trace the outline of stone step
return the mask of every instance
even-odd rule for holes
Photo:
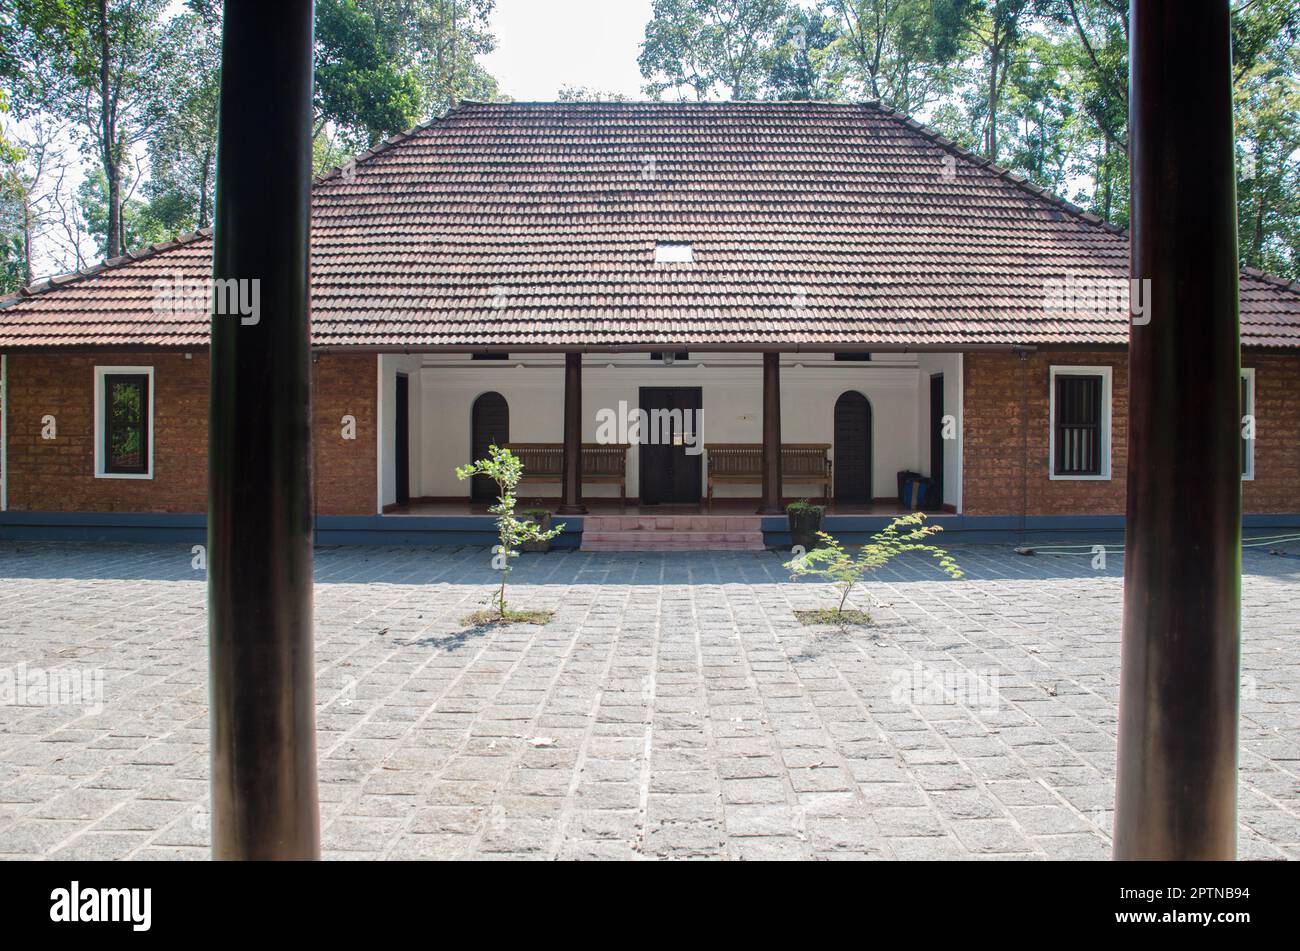
[[[759,551],[764,549],[762,531],[704,531],[638,530],[593,532],[584,528],[580,549],[590,551],[624,551],[628,552],[678,550],[716,551],[735,550]]]
[[[761,515],[622,515],[617,516],[585,516],[583,532],[639,531],[643,532],[684,531],[761,532]]]

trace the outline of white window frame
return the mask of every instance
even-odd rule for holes
[[[1052,365],[1049,369],[1049,432],[1048,473],[1050,481],[1109,481],[1112,477],[1112,446],[1111,442],[1112,402],[1112,366]],[[1099,433],[1102,450],[1100,474],[1094,475],[1056,474],[1055,469],[1055,381],[1058,376],[1098,376],[1102,377],[1101,414]]]
[[[154,423],[155,383],[153,366],[96,366],[94,372],[94,453],[95,477],[106,479],[149,480],[154,479],[154,459],[156,432]],[[104,395],[106,378],[114,375],[145,375],[148,379],[148,404],[147,408],[148,448],[147,471],[143,473],[111,473],[105,471],[106,460],[104,451],[105,419],[106,409]]]
[[[1246,383],[1246,404],[1243,408],[1243,417],[1248,415],[1255,416],[1256,398],[1256,368],[1242,368],[1241,374]],[[1255,468],[1255,453],[1258,434],[1258,426],[1259,422],[1256,415],[1255,420],[1255,438],[1245,441],[1246,447],[1245,470],[1241,477],[1243,481],[1253,481],[1256,475]]]

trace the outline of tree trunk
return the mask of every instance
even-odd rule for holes
[[[1103,155],[1101,173],[1103,188],[1102,218],[1109,222],[1111,215],[1112,193],[1111,170],[1109,158],[1110,154],[1110,138],[1103,135]]]
[[[100,58],[101,152],[107,183],[107,193],[106,258],[118,257],[122,250],[121,217],[121,193],[120,170],[110,76],[111,55],[108,31],[108,0],[100,0],[99,11],[100,43]]]
[[[208,226],[208,187],[212,147],[211,142],[206,148],[204,153],[200,187],[200,200],[197,227],[203,228]]]
[[[1257,139],[1255,150],[1253,173],[1251,183],[1255,191],[1257,200],[1256,207],[1255,224],[1249,263],[1256,267],[1262,267],[1262,249],[1264,237],[1265,190],[1262,184],[1260,176],[1262,168],[1263,151]]]
[[[1257,189],[1258,200],[1257,198],[1254,231],[1251,243],[1251,250],[1248,262],[1251,266],[1262,268],[1262,247],[1264,239],[1264,201],[1262,189]]]
[[[449,108],[455,108],[457,104],[456,74],[457,70],[457,13],[456,0],[451,0],[451,23],[449,87]]]
[[[23,202],[23,285],[28,287],[32,282],[31,253],[31,235],[30,200],[28,195],[24,193]]]
[[[997,126],[999,50],[995,45],[990,52],[990,78],[988,92],[988,121],[986,142],[987,158],[992,162],[997,162]]]

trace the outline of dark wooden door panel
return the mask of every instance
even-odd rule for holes
[[[930,507],[941,510],[944,494],[945,442],[943,436],[944,398],[944,379],[942,375],[932,375],[930,379],[930,472],[934,485]]]
[[[834,498],[840,501],[862,503],[869,502],[872,497],[871,475],[872,465],[872,422],[870,405],[864,395],[854,391],[846,391],[836,402],[834,413]]]
[[[696,412],[702,408],[702,389],[697,387],[668,388],[644,387],[640,389],[640,408],[646,412],[646,429],[641,433],[640,456],[640,497],[643,504],[697,504],[701,494],[702,454],[687,453],[687,438],[698,417]],[[662,432],[651,422],[656,411],[680,411],[671,418],[671,425]],[[649,441],[656,436],[662,437],[656,444]]]
[[[410,502],[409,483],[410,459],[409,450],[410,425],[409,420],[409,376],[399,374],[396,378],[395,449],[394,459],[396,471],[396,503],[404,505]]]
[[[490,445],[502,445],[509,442],[509,411],[507,402],[503,396],[496,392],[488,392],[479,396],[474,402],[472,412],[472,459],[476,461],[487,457]],[[471,497],[474,501],[495,502],[497,495],[497,486],[485,476],[475,476],[471,483]]]

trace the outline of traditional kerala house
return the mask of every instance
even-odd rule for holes
[[[781,503],[802,496],[830,502],[829,529],[853,535],[908,507],[928,507],[949,530],[1118,530],[1125,506],[1128,327],[1133,320],[1178,320],[1149,310],[1141,284],[1129,286],[1127,234],[879,104],[763,103],[470,103],[384,143],[315,181],[311,238],[317,539],[324,542],[463,543],[489,539],[492,486],[457,480],[454,470],[496,443],[514,446],[528,467],[523,496],[547,500],[569,528],[560,543],[595,548],[755,547],[785,540]],[[217,320],[275,320],[258,308],[255,274],[235,286],[209,288],[212,237],[206,230],[40,283],[0,302],[3,408],[0,538],[201,539],[206,502],[209,302]],[[1242,478],[1248,525],[1300,524],[1300,285],[1247,270],[1241,274]]]

